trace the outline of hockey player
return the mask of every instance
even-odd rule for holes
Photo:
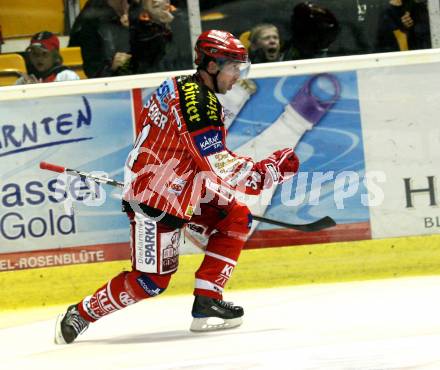
[[[123,207],[130,220],[131,234],[132,270],[116,276],[90,296],[69,307],[66,313],[59,315],[56,325],[55,343],[72,343],[91,323],[113,312],[144,299],[156,296],[164,291],[178,266],[178,249],[181,228],[189,221],[194,225],[203,229],[209,237],[204,259],[195,276],[192,331],[202,331],[232,328],[242,324],[243,308],[223,300],[223,290],[232,273],[251,226],[252,218],[248,208],[235,200],[234,189],[251,194],[256,194],[293,176],[298,170],[299,162],[292,148],[279,150],[257,163],[246,157],[241,157],[228,150],[225,143],[224,113],[216,93],[225,94],[250,67],[246,49],[231,33],[217,30],[202,32],[195,44],[197,72],[193,75],[167,79],[152,95],[141,113],[141,130],[126,163]],[[220,318],[221,324],[211,324],[209,318]]]

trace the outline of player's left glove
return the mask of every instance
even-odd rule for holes
[[[264,187],[268,187],[275,183],[282,183],[295,175],[299,167],[299,161],[292,148],[285,148],[277,151],[267,158],[257,163],[256,164],[254,169],[264,177]]]
[[[240,185],[244,187],[243,192],[248,194],[257,195],[265,188],[269,188],[277,183],[281,183],[292,177],[297,173],[299,166],[299,161],[293,150],[289,148],[276,151],[270,156],[254,165],[250,174]]]

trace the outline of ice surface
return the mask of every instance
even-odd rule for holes
[[[440,369],[440,276],[333,284],[313,285],[227,293],[225,298],[243,306],[245,310],[244,324],[240,328],[221,332],[196,334],[189,331],[192,296],[164,297],[147,300],[113,314],[94,324],[72,345],[53,345],[54,319],[32,322],[32,311],[16,313],[25,323],[0,329],[0,358],[2,369],[103,369],[107,370],[120,369],[134,370],[145,369],[248,369],[343,370]]]

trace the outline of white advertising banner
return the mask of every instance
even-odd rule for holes
[[[413,65],[390,68],[370,69],[358,71],[359,99],[361,103],[361,117],[365,154],[365,163],[367,172],[376,171],[383,172],[387,180],[380,184],[384,194],[383,201],[378,205],[370,207],[370,221],[372,238],[393,237],[440,233],[440,121],[440,62],[423,65]]]

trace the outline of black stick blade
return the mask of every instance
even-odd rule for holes
[[[253,215],[253,218],[258,221],[275,225],[287,228],[305,232],[314,232],[329,228],[335,226],[336,222],[330,217],[326,216],[311,223],[305,224],[292,224],[270,219],[263,217]]]

